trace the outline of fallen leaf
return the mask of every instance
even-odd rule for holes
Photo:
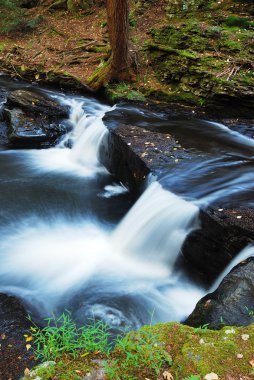
[[[33,337],[31,336],[27,336],[26,338],[26,342],[32,341],[33,339]]]
[[[173,380],[173,377],[171,373],[167,371],[164,371],[163,374],[163,379],[166,380]]]
[[[81,355],[82,358],[90,354],[88,353],[90,352],[87,352]]]
[[[249,363],[253,368],[254,366],[254,358],[252,358],[249,362]]]
[[[25,376],[29,376],[30,372],[31,371],[27,368],[25,368],[24,373]]]
[[[27,351],[32,347],[30,346],[32,345],[28,344],[26,346]]]

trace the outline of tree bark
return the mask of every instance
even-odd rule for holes
[[[111,72],[111,80],[117,81],[129,80],[131,77],[130,67],[129,40],[129,0],[107,0],[107,19],[109,38],[111,46],[112,51]]]

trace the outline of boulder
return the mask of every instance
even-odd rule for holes
[[[29,329],[32,323],[28,320],[28,316],[23,306],[17,298],[4,294],[0,294],[0,350],[1,354],[0,367],[0,379],[11,379],[16,380],[23,374],[25,369],[33,367],[37,363],[34,355],[32,351],[29,347],[26,347],[27,343],[24,335],[29,335]]]
[[[190,326],[197,327],[207,324],[209,329],[219,329],[225,326],[244,326],[252,324],[254,321],[254,257],[251,257],[238,265],[225,277],[216,291],[208,294],[198,302],[194,310],[184,323]]]
[[[36,148],[45,147],[52,144],[56,141],[58,137],[67,132],[67,126],[63,124],[55,122],[51,122],[48,116],[44,114],[37,116],[32,114],[28,114],[19,109],[16,108],[11,110],[6,108],[4,112],[8,128],[9,147],[18,148]]]
[[[44,94],[35,92],[30,90],[16,90],[10,92],[7,97],[7,108],[20,108],[29,112],[29,113],[42,114],[55,118],[68,118],[68,107],[61,106],[55,101]]]

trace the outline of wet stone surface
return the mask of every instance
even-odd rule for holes
[[[209,323],[209,329],[219,329],[225,326],[244,326],[254,323],[254,317],[253,313],[254,307],[254,285],[253,281],[254,265],[254,257],[251,257],[234,268],[224,279],[216,291],[207,295],[199,301],[191,315],[187,319],[185,323],[194,327],[198,327]]]
[[[120,179],[125,183],[135,192],[139,192],[149,173],[151,173],[156,176],[161,174],[166,168],[169,169],[176,165],[182,159],[187,159],[192,156],[184,150],[179,143],[170,133],[161,133],[147,130],[147,129],[129,125],[121,125],[110,131],[109,138],[109,148],[106,157],[103,158],[104,164]]]
[[[18,380],[24,372],[25,368],[32,368],[36,363],[34,355],[31,349],[27,345],[24,335],[29,334],[29,329],[31,325],[28,319],[28,316],[23,306],[17,298],[4,294],[0,294],[0,353],[1,357],[0,366],[0,380]]]

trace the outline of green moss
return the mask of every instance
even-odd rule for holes
[[[120,99],[125,99],[139,101],[145,101],[145,97],[143,93],[138,90],[134,90],[130,84],[123,82],[116,84],[110,84],[106,86],[106,95],[114,102]]]
[[[208,373],[214,372],[218,374],[220,378],[226,378],[227,374],[241,377],[250,375],[251,371],[251,367],[249,363],[253,354],[254,332],[254,325],[239,328],[225,327],[222,330],[214,331],[207,329],[201,331],[182,325],[174,323],[156,325],[152,327],[145,327],[140,330],[147,333],[158,334],[158,341],[168,345],[168,349],[173,361],[170,371],[174,377],[177,373],[180,378],[194,374],[199,374],[202,378]],[[246,340],[241,339],[243,334],[248,334],[249,338]],[[237,358],[237,354],[244,355],[241,359]],[[129,339],[134,339],[130,334]]]
[[[168,100],[173,99],[177,101],[195,101],[199,104],[205,104],[207,98],[214,98],[219,94],[235,96],[251,96],[252,75],[250,74],[253,70],[248,63],[252,61],[253,53],[253,36],[251,37],[251,30],[240,29],[223,25],[219,26],[212,20],[204,22],[189,16],[182,24],[164,26],[159,29],[154,29],[151,31],[152,41],[146,43],[144,47],[148,53],[148,57],[154,69],[157,78],[164,86],[168,86],[168,92],[164,87],[164,92],[168,93]]]
[[[246,29],[254,28],[254,22],[245,17],[241,17],[234,15],[230,15],[232,16],[229,16],[225,19],[224,24],[231,27],[238,27]]]
[[[6,46],[6,44],[1,42],[0,43],[0,52],[4,50]]]

